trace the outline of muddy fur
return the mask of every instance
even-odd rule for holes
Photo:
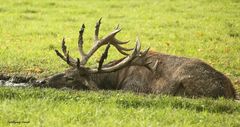
[[[82,90],[83,89],[95,90],[99,89],[122,90],[147,93],[152,93],[170,95],[178,96],[195,97],[209,97],[216,98],[220,97],[231,98],[236,98],[236,94],[232,84],[230,80],[223,74],[202,61],[197,59],[193,59],[189,58],[163,54],[155,52],[150,52],[144,57],[149,57],[154,62],[148,66],[153,68],[155,61],[158,61],[156,68],[152,70],[143,66],[129,66],[121,69],[114,72],[108,73],[101,73],[80,75],[79,70],[72,68],[67,70],[63,73],[58,74],[38,81],[42,86],[46,86],[50,87],[59,88],[65,87]],[[110,66],[118,63],[121,59],[119,60],[110,62],[104,66]],[[137,57],[135,60],[143,58]]]

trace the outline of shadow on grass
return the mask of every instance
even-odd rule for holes
[[[165,108],[169,107],[175,109],[181,109],[190,110],[194,111],[199,112],[205,111],[213,113],[227,113],[240,112],[240,104],[237,103],[232,100],[227,100],[222,98],[216,99],[218,100],[213,100],[209,98],[201,99],[191,99],[179,97],[161,96],[163,97],[158,97],[156,101],[156,98],[152,99],[136,99],[126,100],[122,99],[120,100],[116,100],[116,105],[117,103],[118,107],[125,108]]]
[[[198,112],[202,112],[204,111],[214,113],[229,113],[240,112],[240,103],[222,98],[216,100],[208,98],[192,99],[180,97],[163,96],[150,94],[138,95],[133,93],[121,91],[86,91],[64,90],[51,89],[29,88],[22,88],[4,87],[0,87],[0,101],[7,100],[16,100],[39,99],[43,99],[48,101],[52,103],[57,102],[69,102],[73,101],[76,102],[93,104],[94,103],[106,105],[105,104],[115,105],[118,108],[122,108],[126,109],[131,108],[137,109],[138,108],[145,108],[162,109],[167,108],[178,109],[189,110]]]

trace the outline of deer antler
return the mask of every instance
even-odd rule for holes
[[[79,32],[78,47],[81,57],[81,61],[78,57],[77,60],[73,59],[69,54],[69,52],[65,44],[65,40],[63,37],[62,44],[62,51],[64,55],[63,55],[57,50],[55,50],[56,54],[68,64],[73,67],[75,67],[79,69],[89,73],[106,72],[111,72],[122,68],[128,65],[134,65],[134,64],[138,65],[139,63],[135,62],[137,63],[132,62],[134,58],[141,55],[142,54],[146,55],[148,50],[146,50],[144,54],[140,52],[141,46],[139,40],[137,39],[136,43],[135,48],[131,49],[125,48],[120,45],[125,44],[126,44],[130,41],[121,41],[115,38],[116,34],[120,32],[122,30],[117,26],[115,30],[108,35],[101,39],[100,40],[98,36],[99,34],[99,30],[101,22],[101,17],[100,19],[96,24],[95,29],[94,44],[88,53],[83,52],[83,35],[85,27],[84,23]],[[115,65],[108,67],[102,67],[104,60],[107,56],[110,45],[112,45],[122,54],[126,56],[122,61]],[[100,67],[91,69],[92,68],[84,67],[84,66],[88,61],[91,56],[102,46],[108,44],[99,62],[99,66]],[[128,51],[132,51],[133,49],[133,51],[129,56],[127,52]],[[140,64],[144,64],[146,63],[142,63]]]

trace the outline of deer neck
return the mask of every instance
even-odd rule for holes
[[[100,90],[101,89],[117,89],[118,82],[117,80],[119,71],[115,71],[115,72],[104,73],[100,73],[92,74],[90,76],[90,80],[94,82]]]

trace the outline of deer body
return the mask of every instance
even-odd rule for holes
[[[86,90],[110,89],[111,90],[124,90],[137,92],[150,93],[173,95],[192,97],[211,97],[215,98],[220,97],[231,98],[235,98],[235,91],[231,82],[226,76],[213,68],[209,65],[200,60],[163,54],[146,50],[142,52],[140,50],[140,44],[138,40],[134,49],[127,49],[119,46],[128,42],[122,42],[113,37],[121,30],[117,29],[109,35],[98,41],[98,35],[101,19],[96,23],[95,38],[97,43],[87,54],[83,52],[82,46],[83,42],[82,37],[85,26],[83,25],[81,30],[79,33],[79,50],[82,57],[82,60],[77,59],[77,61],[70,57],[65,45],[65,41],[63,39],[62,47],[63,55],[58,51],[56,50],[57,55],[74,68],[69,69],[62,73],[44,79],[43,85],[46,86],[58,88],[66,87],[75,89]],[[108,44],[100,60],[98,68],[89,68],[84,66],[93,53],[101,46]],[[116,60],[107,64],[103,65],[104,59],[106,59],[110,45],[116,47],[118,51],[127,56],[119,60]],[[133,50],[132,54],[128,55],[125,51]]]
[[[136,92],[151,93],[170,95],[184,96],[193,97],[211,97],[216,98],[218,97],[235,98],[235,91],[230,80],[224,75],[202,61],[197,59],[192,59],[188,58],[169,55],[154,52],[150,52],[145,56],[148,57],[148,56],[154,61],[159,61],[157,67],[154,72],[142,66],[128,66],[121,69],[113,72],[103,73],[96,73],[85,76],[79,75],[77,70],[71,69],[68,70],[60,76],[59,75],[51,77],[51,82],[49,82],[50,87],[67,87],[75,89],[81,89],[94,90],[98,89],[107,90],[124,90]],[[68,78],[75,81],[69,83]],[[153,64],[148,65],[153,67]],[[116,64],[119,61],[115,61]],[[104,65],[108,67],[108,64]],[[85,80],[83,83],[83,79]]]
[[[229,98],[235,98],[235,92],[231,82],[227,77],[210,66],[200,60],[174,56],[157,53],[150,53],[146,56],[150,56],[153,61],[159,60],[156,70],[153,72],[146,68],[141,66],[132,66],[122,69],[115,73],[116,77],[108,79],[114,81],[102,82],[104,83],[98,82],[97,83],[101,89],[102,85],[113,86],[112,88],[132,91],[137,92],[153,93],[162,94],[168,94],[173,95],[197,97],[202,96],[214,97],[219,97],[221,96]],[[108,87],[102,87],[106,89]],[[113,84],[108,84],[110,82]],[[108,78],[108,76],[105,77]]]

